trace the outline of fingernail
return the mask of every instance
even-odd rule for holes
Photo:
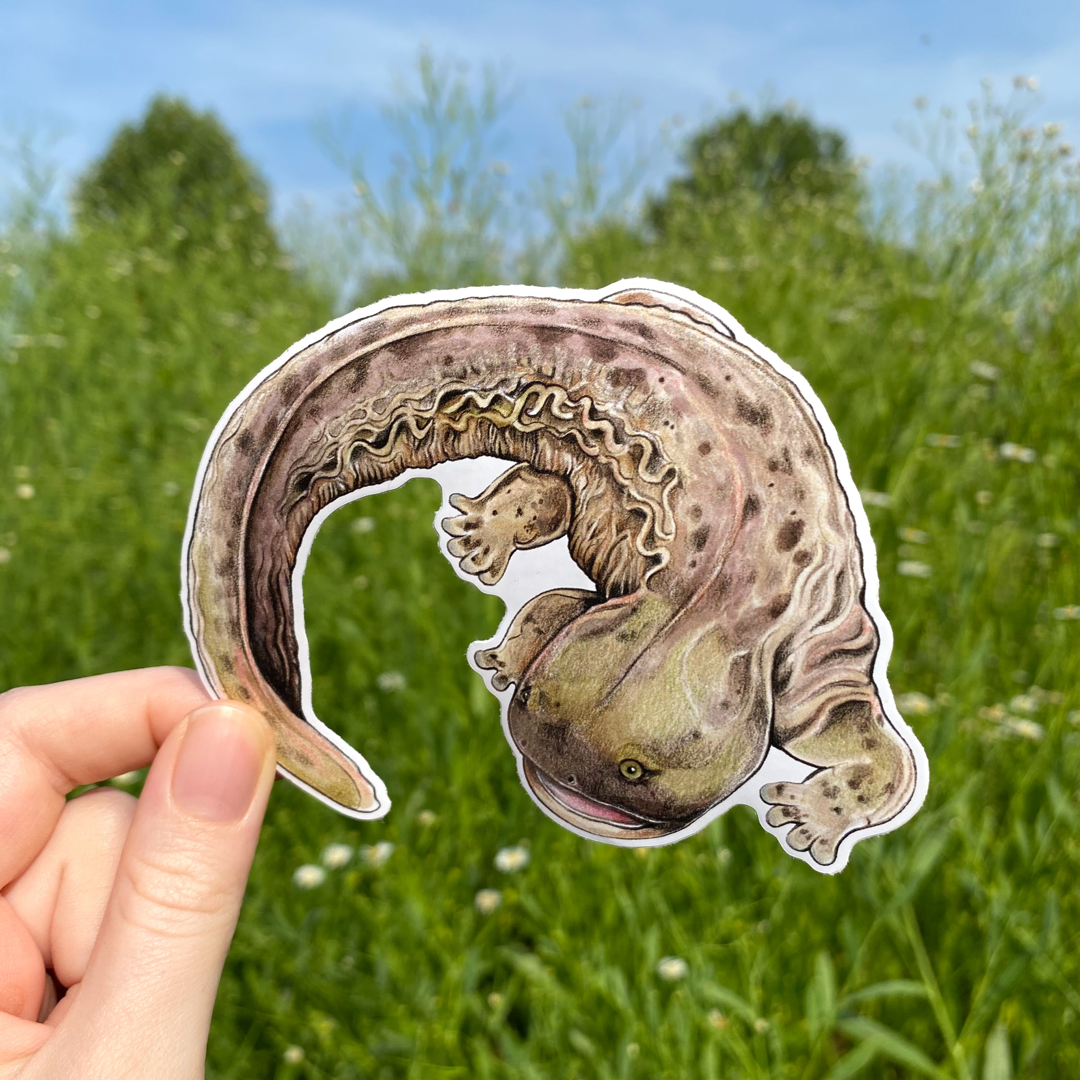
[[[198,709],[189,717],[172,778],[172,796],[181,809],[204,820],[221,823],[236,821],[245,815],[255,794],[263,768],[264,745],[251,721],[237,709],[229,706],[213,705]]]

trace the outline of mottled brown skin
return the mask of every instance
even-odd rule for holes
[[[188,552],[189,608],[202,663],[221,693],[256,703],[275,725],[282,767],[348,809],[374,809],[375,792],[351,761],[304,720],[290,585],[298,547],[316,512],[350,492],[446,460],[489,455],[517,463],[481,496],[451,500],[460,515],[443,522],[463,571],[497,582],[514,551],[567,536],[572,557],[596,585],[594,594],[562,589],[539,596],[518,614],[501,647],[477,653],[498,689],[515,685],[508,724],[535,797],[562,821],[604,839],[645,839],[679,831],[738,789],[759,767],[771,744],[819,768],[806,782],[766,785],[770,825],[791,826],[787,843],[829,865],[844,835],[894,818],[913,796],[915,775],[912,753],[885,716],[872,676],[879,634],[863,606],[863,557],[833,456],[812,409],[790,382],[705,313],[678,299],[637,289],[594,302],[558,297],[476,297],[385,310],[342,327],[299,351],[258,385],[232,414],[208,460]]]

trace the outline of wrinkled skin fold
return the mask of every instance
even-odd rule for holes
[[[882,638],[866,602],[864,555],[832,445],[812,404],[791,379],[737,338],[714,313],[653,282],[598,294],[545,293],[413,298],[349,316],[303,342],[249,386],[211,438],[193,503],[185,555],[185,609],[200,671],[216,693],[256,705],[275,728],[281,770],[344,811],[367,817],[385,813],[385,792],[363,759],[320,725],[306,705],[293,579],[306,537],[318,514],[350,494],[440,462],[485,456],[507,460],[507,471],[484,492],[455,494],[442,526],[462,572],[490,585],[500,579],[514,553],[567,536],[571,556],[595,585],[594,591],[559,589],[538,595],[517,614],[501,643],[473,657],[498,690],[514,687],[506,722],[532,797],[561,823],[600,840],[638,842],[679,834],[745,784],[775,745],[817,769],[803,782],[764,785],[769,825],[787,829],[787,844],[827,867],[845,836],[889,821],[905,810],[916,789],[915,756],[885,707],[873,674]]]

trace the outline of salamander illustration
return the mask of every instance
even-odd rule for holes
[[[441,522],[462,572],[490,586],[501,578],[514,552],[567,537],[571,557],[595,585],[594,590],[556,589],[536,595],[517,613],[500,645],[473,655],[497,691],[512,689],[503,717],[528,790],[553,818],[592,838],[638,844],[690,832],[758,770],[772,745],[815,769],[803,782],[765,784],[760,790],[770,827],[788,828],[786,843],[824,868],[835,862],[842,839],[911,812],[926,758],[894,707],[883,677],[891,638],[877,605],[873,550],[844,456],[823,409],[806,384],[706,300],[664,283],[634,279],[594,292],[508,288],[402,297],[343,318],[305,340],[256,378],[234,403],[210,439],[192,504],[184,562],[185,611],[197,662],[213,692],[258,706],[274,727],[282,771],[354,817],[381,816],[389,805],[381,783],[360,755],[320,724],[311,710],[296,578],[319,515],[350,494],[440,462],[485,456],[505,459],[510,467],[485,492],[451,497],[456,514]]]

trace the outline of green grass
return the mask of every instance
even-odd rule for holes
[[[905,229],[866,225],[865,201],[792,195],[780,201],[674,203],[660,230],[630,219],[600,222],[566,248],[562,280],[586,286],[642,273],[678,281],[714,298],[810,378],[836,422],[860,487],[889,496],[867,507],[880,557],[883,606],[897,634],[890,676],[931,759],[927,805],[899,832],[858,844],[844,873],[829,879],[792,860],[742,807],[673,847],[637,853],[583,841],[547,820],[520,787],[494,702],[464,661],[466,644],[494,631],[500,606],[457,578],[438,552],[431,526],[438,490],[425,481],[343,508],[319,534],[304,582],[317,712],[371,760],[395,799],[386,821],[358,826],[284,784],[277,784],[215,1014],[208,1068],[217,1076],[1075,1076],[1078,1071],[1077,917],[1077,350],[1075,172],[1056,165],[1055,148],[1000,114],[983,118],[984,191],[946,185],[919,195]],[[0,688],[146,664],[189,662],[177,595],[181,532],[199,453],[219,412],[254,372],[331,314],[326,300],[283,269],[219,243],[184,253],[137,222],[31,233],[12,222],[0,253],[0,573]],[[309,891],[291,877],[332,842],[370,845],[395,845],[383,866],[358,855]],[[493,867],[497,850],[522,843],[532,860],[514,875]],[[662,956],[684,958],[687,977],[668,983],[656,973]],[[475,895],[498,888],[502,904],[484,916]]]

